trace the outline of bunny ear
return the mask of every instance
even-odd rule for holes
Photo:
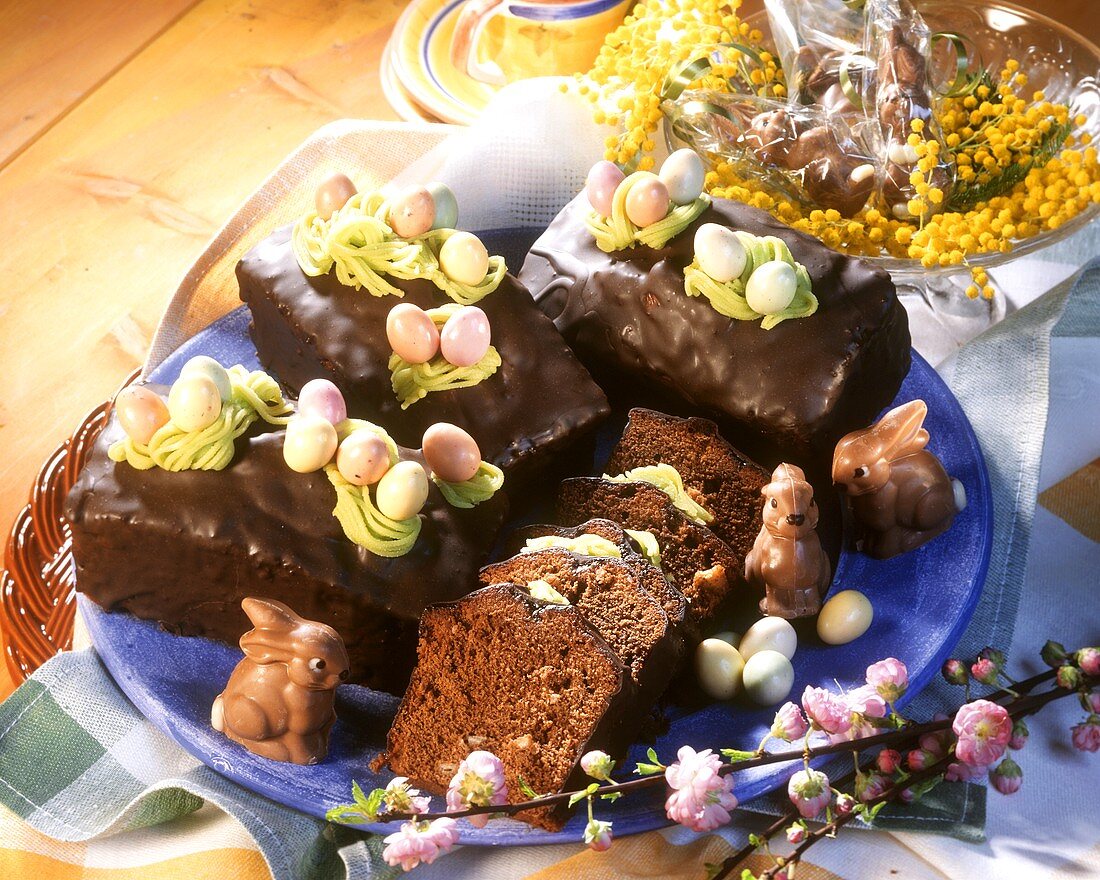
[[[260,664],[266,664],[274,662],[289,662],[292,658],[293,653],[286,639],[281,635],[268,630],[255,629],[244,634],[239,641],[240,647],[247,657]]]
[[[255,597],[247,597],[242,602],[242,608],[253,624],[258,629],[266,629],[278,631],[290,631],[301,622],[301,618],[287,606],[279,601]]]
[[[885,458],[899,457],[922,449],[928,443],[929,435],[921,426],[927,414],[927,406],[923,400],[914,400],[889,411],[875,426],[874,433],[883,440]]]

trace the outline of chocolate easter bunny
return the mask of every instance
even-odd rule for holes
[[[835,450],[832,468],[833,482],[848,498],[853,514],[863,533],[859,548],[875,558],[888,558],[916,548],[944,532],[951,524],[956,514],[965,507],[965,493],[960,482],[949,477],[939,459],[925,448],[930,436],[922,426],[927,413],[926,403],[917,399],[893,409],[869,428],[852,432],[841,439]]]
[[[764,498],[763,525],[745,562],[745,576],[749,583],[766,592],[759,608],[765,614],[790,619],[818,614],[821,607],[821,598],[831,582],[831,566],[815,530],[818,520],[818,510],[811,487],[800,467],[782,463],[774,471],[769,482],[760,490]]]
[[[243,600],[241,606],[255,627],[240,638],[240,645],[246,656],[236,666],[223,692],[214,701],[211,714],[212,726],[254,753],[274,760],[311,765],[323,759],[327,751],[329,733],[335,720],[334,703],[336,686],[349,676],[349,661],[343,642],[335,630],[324,624],[302,618],[284,604],[274,600],[250,597]]]

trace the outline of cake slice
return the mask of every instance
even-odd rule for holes
[[[743,560],[708,528],[693,521],[683,514],[663,491],[646,482],[616,482],[596,477],[583,477],[564,480],[559,490],[557,505],[558,518],[569,525],[593,518],[610,519],[629,529],[649,531],[657,538],[664,572],[689,601],[688,617],[697,623],[710,616],[736,583],[740,583]]]
[[[641,722],[634,686],[620,659],[574,606],[541,602],[516,585],[500,584],[485,587],[455,602],[434,605],[425,610],[420,623],[417,665],[388,736],[387,755],[390,768],[435,794],[444,793],[460,762],[472,751],[488,750],[502,759],[511,802],[524,801],[523,782],[542,793],[583,787],[586,781],[578,762],[587,751],[598,748],[619,755],[628,744],[626,738]],[[560,830],[570,811],[563,805],[521,813],[516,817],[547,830]]]
[[[552,546],[563,547],[576,553],[577,541],[585,542],[591,535],[616,547],[618,558],[631,567],[646,590],[660,602],[673,626],[683,624],[688,602],[682,593],[670,583],[661,570],[660,548],[656,537],[646,532],[637,531],[632,536],[619,524],[608,519],[591,519],[576,526],[562,526],[543,524],[523,527],[512,532],[504,542],[504,556],[514,556],[518,553],[530,553]],[[583,551],[590,556],[600,555],[590,541]]]
[[[113,414],[67,498],[65,516],[71,528],[78,589],[107,610],[124,610],[183,635],[207,637],[234,644],[249,626],[240,601],[256,594],[291,605],[304,617],[333,626],[345,641],[351,665],[351,681],[396,694],[402,693],[414,664],[418,617],[426,605],[459,597],[475,586],[477,569],[487,558],[507,510],[503,492],[469,510],[451,506],[431,481],[420,532],[409,553],[385,559],[350,541],[333,513],[337,495],[325,472],[297,473],[289,468],[283,458],[284,431],[260,424],[236,441],[234,460],[222,471],[139,469],[107,457],[110,445],[125,435]],[[420,450],[399,447],[399,458],[424,463]],[[149,385],[163,396],[165,388]]]
[[[682,632],[671,624],[658,599],[645,589],[632,567],[620,559],[582,556],[563,549],[545,549],[488,565],[480,571],[479,578],[483,584],[511,583],[526,587],[534,583],[549,585],[563,600],[576,607],[619,656],[638,688],[640,702],[648,708],[661,696],[670,681],[682,654],[684,643]]]
[[[769,473],[742,454],[719,434],[717,425],[712,421],[698,417],[682,418],[643,408],[635,408],[630,411],[627,425],[604,470],[611,474],[621,474],[635,468],[662,463],[668,464],[677,470],[689,495],[715,518],[707,526],[743,559],[751,548],[762,524],[761,515],[763,500],[759,490],[769,481]]]

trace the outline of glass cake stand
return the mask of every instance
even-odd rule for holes
[[[959,2],[955,0],[917,0],[917,7],[933,32],[955,32],[966,36],[969,48],[983,67],[997,72],[1010,57],[1017,60],[1028,77],[1027,92],[1042,90],[1050,102],[1069,104],[1072,116],[1082,115],[1087,119],[1080,131],[1091,133],[1095,143],[1100,143],[1100,49],[1086,38],[1042,14],[1004,2]],[[970,300],[963,293],[971,278],[966,266],[924,268],[919,261],[883,255],[867,259],[890,272],[902,298],[921,297],[932,311],[943,316],[989,325],[1004,317],[1006,305],[1003,295],[989,300]],[[1012,252],[977,254],[968,257],[968,265],[993,269],[1066,239],[1100,215],[1100,205],[1094,204],[1060,227],[1014,243]],[[764,11],[746,18],[747,22],[770,37],[769,21]],[[669,151],[686,144],[664,125]],[[953,76],[954,59],[936,59],[950,61]]]

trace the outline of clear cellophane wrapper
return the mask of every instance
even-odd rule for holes
[[[907,0],[868,0],[865,10],[866,22],[863,53],[875,66],[875,75],[863,83],[863,103],[868,112],[874,112],[878,137],[874,150],[881,159],[881,197],[887,208],[897,219],[912,219],[937,212],[948,200],[954,180],[954,170],[933,111],[935,97],[931,75],[932,34],[923,19]],[[924,182],[942,193],[938,202],[925,198],[921,209],[914,214],[908,206],[918,193],[910,178],[918,166],[918,150],[908,142],[916,119],[924,124],[917,136],[922,140],[936,140],[939,145],[938,162],[932,170],[924,174]]]
[[[803,106],[750,95],[694,90],[684,93],[665,111],[676,137],[689,144],[713,164],[722,161],[732,164],[736,173],[744,179],[755,180],[807,206],[839,211],[842,216],[852,216],[860,210],[875,190],[877,168],[864,134],[851,126],[843,115],[829,113],[819,106]]]

